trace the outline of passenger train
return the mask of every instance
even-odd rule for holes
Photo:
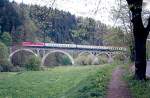
[[[88,45],[84,45],[70,44],[65,44],[51,43],[36,42],[23,42],[22,41],[21,46],[28,47],[40,47],[55,48],[62,48],[77,49],[83,49],[98,50],[113,50],[122,51],[126,51],[126,48],[122,47],[117,47],[103,46],[98,46]]]

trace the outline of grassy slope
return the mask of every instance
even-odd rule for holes
[[[146,81],[147,82],[143,81],[138,81],[134,79],[133,78],[133,73],[130,73],[128,70],[128,68],[125,69],[127,69],[127,73],[125,75],[125,79],[128,83],[130,89],[133,96],[133,98],[150,98],[150,80]]]
[[[105,65],[105,67],[96,66],[76,67],[59,67],[51,69],[48,71],[27,72],[21,73],[1,73],[0,76],[0,98],[93,98],[100,98],[104,96],[106,88],[107,82],[108,81],[110,76],[111,76],[111,71],[113,67],[114,66],[111,66]],[[98,97],[93,97],[96,96]]]

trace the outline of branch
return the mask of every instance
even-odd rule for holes
[[[52,8],[53,6],[56,1],[57,0],[53,0],[52,4],[51,5]]]
[[[147,32],[150,32],[150,18],[149,16],[148,23],[148,24],[146,28]]]
[[[143,2],[143,0],[126,0],[129,6],[130,5],[136,5],[141,6]]]
[[[128,5],[132,5],[132,3],[133,5],[132,0],[126,0],[128,4]]]
[[[141,11],[142,11],[142,8],[143,0],[126,0],[128,4],[129,8],[132,12],[137,10],[137,9]]]
[[[94,15],[96,15],[99,9],[99,8],[101,1],[102,0],[99,0],[97,7],[94,13]]]
[[[118,16],[117,14],[116,19],[114,22],[113,27],[115,26],[120,16],[121,10],[122,9],[121,4],[122,3],[121,0],[119,0],[119,7],[120,5],[118,12],[117,11]]]

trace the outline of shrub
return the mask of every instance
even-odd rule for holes
[[[11,67],[11,72],[21,72],[27,70],[23,67],[15,66],[12,68]]]
[[[77,64],[82,65],[95,65],[104,64],[108,63],[108,58],[104,56],[100,56],[96,57],[95,55],[95,57],[93,56],[87,55],[89,56],[79,56],[75,61]]]
[[[99,59],[96,57],[95,57],[92,63],[92,65],[99,65],[100,63]]]
[[[125,59],[124,55],[120,55],[122,54],[114,56],[114,58],[113,58],[115,62],[124,62],[126,58]]]
[[[8,49],[5,44],[4,45],[1,41],[0,44],[0,72],[4,72],[11,71],[12,66],[10,62],[8,60],[9,54],[8,53]]]
[[[71,60],[68,56],[63,54],[64,53],[59,53],[55,52],[57,53],[52,53],[49,55],[48,56],[45,60],[44,65],[44,66],[51,67],[58,66],[62,66],[65,65],[63,66],[67,65],[71,65],[72,64]]]
[[[71,62],[69,58],[65,55],[63,55],[60,60],[60,63],[63,65],[71,65]]]
[[[93,64],[93,58],[89,55],[87,56],[79,56],[75,61],[77,64],[82,65],[89,65]]]
[[[100,56],[98,57],[99,61],[100,64],[104,64],[108,63],[108,60],[109,58],[102,56]]]
[[[29,57],[28,61],[26,62],[25,67],[26,69],[32,71],[30,70],[35,71],[41,70],[40,69],[40,58],[34,56],[30,56],[32,57]]]

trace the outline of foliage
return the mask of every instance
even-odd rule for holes
[[[51,66],[55,67],[53,66],[67,65],[71,65],[72,63],[68,56],[63,54],[64,53],[55,52],[57,53],[52,53],[49,55],[48,56],[45,60],[44,65],[48,67],[53,67]]]
[[[109,58],[108,57],[100,56],[98,57],[99,61],[100,64],[104,64],[108,63]]]
[[[64,56],[63,54],[62,59],[60,59],[60,63],[63,65],[71,65],[71,61],[65,54]]]
[[[102,68],[95,73],[96,74],[91,74],[86,80],[82,81],[75,87],[71,89],[72,90],[66,93],[67,97],[65,98],[104,98],[106,94],[106,90],[108,82],[111,76],[112,71],[114,66],[113,65],[111,66]],[[109,65],[104,65],[107,66]]]
[[[111,20],[114,20],[115,23],[118,24],[123,31],[124,32],[125,32],[126,45],[128,48],[128,53],[130,56],[131,61],[134,61],[135,59],[134,42],[133,27],[132,22],[131,22],[133,14],[132,16],[131,13],[131,12],[127,3],[126,0],[118,0],[118,7],[115,6],[112,10],[113,19]],[[149,16],[149,11],[145,9],[143,9],[142,14],[142,18],[145,28],[147,24],[147,20]],[[135,2],[137,2],[136,0]]]
[[[53,39],[51,40],[58,43],[63,43],[65,42],[72,41],[71,37],[71,33],[70,30],[74,28],[74,26],[76,23],[75,16],[72,15],[68,12],[66,12],[60,11],[56,9],[48,8],[45,6],[41,7],[36,5],[32,5],[31,7],[30,5],[30,10],[29,12],[31,20],[33,20],[35,24],[39,29],[37,33],[41,34],[42,32],[42,36],[40,35],[42,38],[48,35],[49,39]],[[44,39],[41,41],[45,41],[45,39]],[[63,39],[64,38],[66,39]]]
[[[91,55],[85,55],[87,56],[83,55],[80,55],[82,56],[77,57],[75,61],[78,65],[92,65],[93,57],[92,59]]]
[[[27,70],[25,69],[27,68],[18,66],[14,66],[11,68],[11,72],[22,72]]]
[[[132,28],[133,30],[133,27],[131,21],[131,14],[128,8],[128,6],[125,0],[120,0],[119,2],[118,0],[118,5],[119,3],[118,7],[115,7],[112,9],[113,19],[116,23],[117,24],[118,24],[125,34],[125,38],[124,36],[126,46],[128,47],[128,53],[130,56],[131,61],[134,61],[134,54],[135,56],[134,49],[134,39],[132,31],[133,32]]]
[[[37,71],[40,70],[40,65],[41,61],[40,63],[40,58],[33,56],[31,56],[26,63],[25,66],[27,70]]]
[[[114,56],[114,60],[116,60],[125,61],[123,60],[127,57],[122,54],[119,54]]]
[[[10,71],[11,67],[12,67],[9,61],[8,60],[8,55],[9,57],[8,53],[8,49],[5,45],[5,43],[4,45],[1,41],[0,44],[0,71],[4,72],[5,71]]]
[[[22,4],[18,4],[14,2],[7,2],[9,5],[9,7],[3,6],[6,8],[0,13],[6,18],[8,18],[4,21],[3,17],[1,18],[0,16],[1,23],[1,31],[4,32],[8,32],[12,33],[12,38],[13,42],[31,41],[34,42],[46,42],[65,43],[73,43],[80,44],[107,45],[102,40],[106,40],[104,35],[111,34],[112,36],[114,32],[111,32],[111,27],[109,27],[99,21],[95,21],[94,19],[90,18],[76,17],[70,13],[68,12],[61,11],[57,9],[49,8],[45,6],[31,5]],[[14,7],[12,9],[12,13],[10,7]],[[9,21],[13,21],[11,23],[7,22]],[[121,40],[119,40],[115,42],[119,42]],[[9,17],[12,15],[14,17]],[[5,22],[6,23],[8,24],[6,26]],[[9,14],[7,13],[9,10]]]
[[[149,91],[150,89],[150,81],[144,82],[135,80],[134,81],[132,76],[128,76],[130,77],[126,78],[129,84],[129,86],[131,90],[132,94],[134,98],[148,98],[150,95]]]
[[[13,29],[16,28],[21,25],[21,20],[19,15],[15,8],[16,4],[14,3],[10,3],[9,0],[3,0],[1,1],[2,5],[3,6],[0,6],[1,11],[0,12],[0,24],[1,30],[0,31],[1,33],[6,32],[12,32]]]
[[[77,57],[75,61],[78,65],[94,65],[107,64],[108,63],[108,59],[110,59],[104,56],[99,56],[95,57],[97,56],[86,55],[82,55],[78,57]]]
[[[8,32],[4,32],[2,36],[1,35],[1,40],[5,45],[10,46],[12,42],[12,39],[9,33]]]
[[[124,80],[126,80],[129,86],[129,88],[132,94],[133,98],[149,98],[150,94],[149,92],[150,90],[150,81],[149,80],[145,81],[139,81],[135,79],[134,80],[133,73],[130,72],[129,68],[126,67],[128,66],[125,66],[126,72],[124,76]]]
[[[126,46],[126,44],[125,40],[126,36],[123,32],[119,27],[115,27],[117,28],[112,28],[110,29],[111,33],[104,35],[104,43],[105,45],[114,46]]]

